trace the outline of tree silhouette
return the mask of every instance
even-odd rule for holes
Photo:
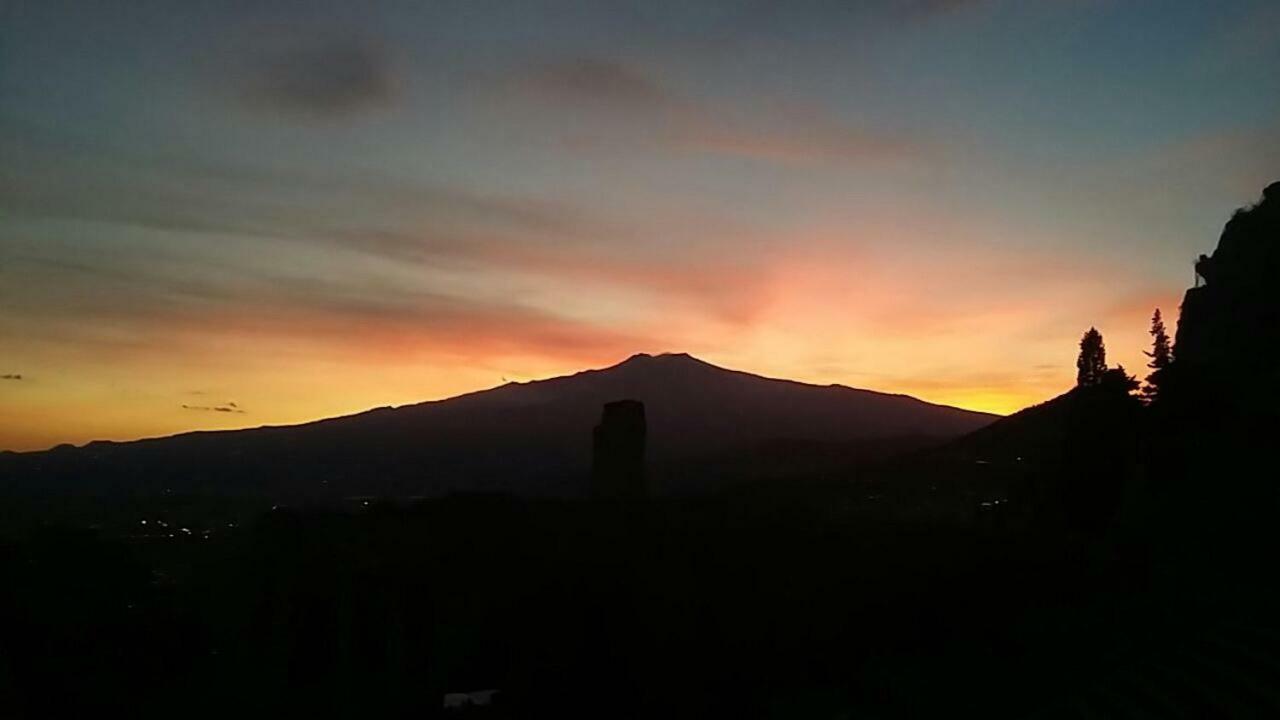
[[[1128,374],[1121,364],[1114,368],[1104,370],[1097,384],[1107,390],[1126,395],[1138,390],[1140,384],[1136,377]]]
[[[1077,379],[1078,386],[1092,386],[1100,383],[1107,369],[1105,348],[1102,335],[1092,326],[1082,337],[1080,344],[1080,354],[1077,361],[1078,374]]]
[[[1153,313],[1151,328],[1149,332],[1153,338],[1152,351],[1144,352],[1150,359],[1148,366],[1152,371],[1145,379],[1143,394],[1148,401],[1155,401],[1159,397],[1161,386],[1164,380],[1164,370],[1171,365],[1173,357],[1170,340],[1163,322],[1161,311],[1157,308]]]

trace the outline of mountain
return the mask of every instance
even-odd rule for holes
[[[927,403],[914,398],[835,385],[823,386],[768,378],[718,367],[684,354],[638,355],[611,367],[541,381],[514,383],[449,399],[367,412],[299,425],[233,431],[199,432],[126,443],[100,442],[0,457],[0,487],[51,492],[155,494],[205,493],[315,499],[359,495],[433,496],[451,492],[509,492],[525,494],[577,495],[585,489],[590,462],[591,431],[605,402],[629,397],[645,402],[648,423],[648,458],[651,479],[660,489],[681,491],[683,479],[756,456],[803,455],[816,448],[895,448],[955,438],[990,423],[996,416]]]

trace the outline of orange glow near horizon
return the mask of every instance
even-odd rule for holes
[[[864,253],[832,261],[832,255],[793,256],[764,269],[744,268],[724,287],[702,284],[693,270],[661,278],[633,267],[604,278],[568,270],[577,285],[569,291],[559,276],[530,284],[547,305],[513,317],[501,309],[469,308],[427,325],[392,313],[351,318],[303,307],[239,308],[213,314],[157,316],[123,342],[99,337],[90,353],[69,353],[58,343],[30,344],[12,358],[27,370],[22,381],[0,386],[6,398],[0,413],[0,448],[28,450],[98,439],[125,440],[184,432],[298,423],[386,406],[441,399],[514,381],[546,378],[613,364],[637,352],[687,352],[716,365],[772,377],[901,393],[967,409],[1006,414],[1064,392],[1074,382],[1075,345],[1082,330],[1096,324],[1106,336],[1111,359],[1141,377],[1149,314],[1155,305],[1176,318],[1176,291],[1140,292],[1122,302],[1080,305],[1098,280],[1081,271],[1085,283],[1063,281],[1062,263],[1048,266],[1048,275],[1032,281],[1036,261],[1023,257],[972,258],[968,266],[945,254],[924,260]],[[824,245],[822,232],[805,234],[807,247]],[[558,303],[577,311],[554,313]]]
[[[281,374],[265,373],[260,381],[246,384],[244,375],[238,378],[239,391],[189,390],[180,377],[148,379],[158,390],[135,397],[132,403],[120,403],[111,388],[70,387],[58,392],[43,392],[36,379],[24,393],[10,395],[0,416],[0,445],[11,450],[36,450],[62,443],[82,444],[94,440],[129,440],[197,430],[218,430],[301,423],[370,409],[446,398],[512,381],[538,380],[609,365],[626,358],[622,355],[586,365],[570,365],[554,357],[496,358],[479,366],[454,368],[410,367],[382,367],[376,380],[352,383],[343,368],[319,364]],[[758,374],[820,384],[834,383],[910,395],[926,401],[1004,415],[1049,398],[1069,388],[1072,379],[1065,370],[1023,379],[994,377],[974,384],[960,380],[952,387],[938,382],[914,383],[909,379],[887,379],[879,385],[842,380],[837,373],[818,370],[805,374],[788,365],[728,363],[713,353],[697,355],[708,362]],[[525,367],[525,372],[501,371],[503,367]],[[217,411],[232,402],[237,403],[234,411]]]

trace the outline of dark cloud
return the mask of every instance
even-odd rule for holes
[[[389,106],[397,99],[398,83],[389,57],[384,49],[372,43],[362,41],[340,40],[305,46],[262,59],[253,70],[244,90],[244,97],[250,104],[290,115],[321,119],[346,118]]]
[[[234,401],[225,405],[209,406],[197,406],[184,404],[180,405],[183,409],[197,411],[244,414],[246,411],[239,408]]]
[[[23,375],[19,374],[5,374],[0,376],[0,380],[14,380],[18,381],[23,380]]]
[[[586,57],[578,57],[543,63],[517,75],[518,83],[537,94],[553,100],[568,100],[606,103],[621,106],[643,106],[658,107],[674,102],[673,96],[654,80],[638,70],[625,64],[611,60]]]

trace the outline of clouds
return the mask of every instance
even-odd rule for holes
[[[281,238],[304,237],[319,239],[350,235],[354,231],[391,230],[408,222],[446,229],[460,226],[527,230],[540,233],[569,232],[577,222],[576,211],[560,203],[420,178],[401,178],[377,170],[342,168],[336,171],[312,171],[297,167],[283,170],[256,163],[200,160],[190,156],[149,151],[126,153],[7,123],[0,119],[0,151],[8,161],[0,166],[0,209],[19,217],[117,224],[170,232]]]
[[[770,126],[757,127],[702,121],[684,130],[672,140],[676,146],[703,153],[732,156],[790,166],[824,164],[867,163],[881,164],[922,157],[934,151],[926,142],[897,134],[880,132],[843,123],[828,114],[811,109],[778,113]]]
[[[516,82],[532,93],[549,99],[579,103],[604,103],[621,107],[656,108],[677,103],[677,99],[658,83],[636,68],[615,60],[593,57],[571,57],[536,63],[515,75]]]
[[[502,334],[501,322],[474,322],[475,315],[513,318],[538,329],[529,341],[599,332],[598,313],[564,302],[594,294],[601,300],[584,307],[630,304],[634,315],[658,306],[742,321],[758,300],[762,269],[754,252],[737,251],[731,263],[721,256],[716,238],[749,238],[754,229],[716,217],[653,216],[640,225],[619,220],[601,208],[580,207],[568,202],[360,172],[323,175],[134,155],[129,159],[128,184],[120,183],[120,157],[47,140],[27,143],[19,163],[0,171],[0,182],[11,173],[15,192],[0,196],[0,206],[40,233],[30,239],[16,238],[5,252],[15,280],[44,319],[22,329],[35,339],[49,337],[65,326],[102,328],[91,332],[111,339],[157,337],[156,327],[209,328],[204,316],[217,315],[225,328],[244,327],[253,308],[292,319],[277,326],[285,335],[328,326],[309,319],[311,314],[379,327],[379,315],[415,335],[428,328],[462,325]],[[71,248],[65,240],[43,239],[48,219],[58,227],[92,227],[92,241]],[[71,295],[57,289],[71,285],[79,290]]]
[[[372,42],[350,39],[330,39],[302,45],[259,58],[243,82],[242,97],[250,107],[276,112],[286,116],[315,120],[345,120],[390,107],[399,95],[399,79],[386,49]]]
[[[531,63],[516,69],[500,85],[504,90],[514,88],[522,99],[557,115],[588,112],[603,113],[605,122],[598,126],[599,142],[577,143],[590,149],[613,147],[620,141],[648,150],[653,146],[672,155],[707,155],[744,159],[786,166],[861,163],[881,164],[924,157],[937,151],[932,143],[897,132],[887,132],[845,120],[818,103],[800,104],[782,101],[763,95],[747,99],[685,92],[639,65],[601,56],[576,56]]]
[[[235,402],[229,402],[224,405],[206,406],[199,406],[184,404],[181,405],[181,409],[194,411],[224,413],[237,414],[245,414],[246,411],[238,407]]]

